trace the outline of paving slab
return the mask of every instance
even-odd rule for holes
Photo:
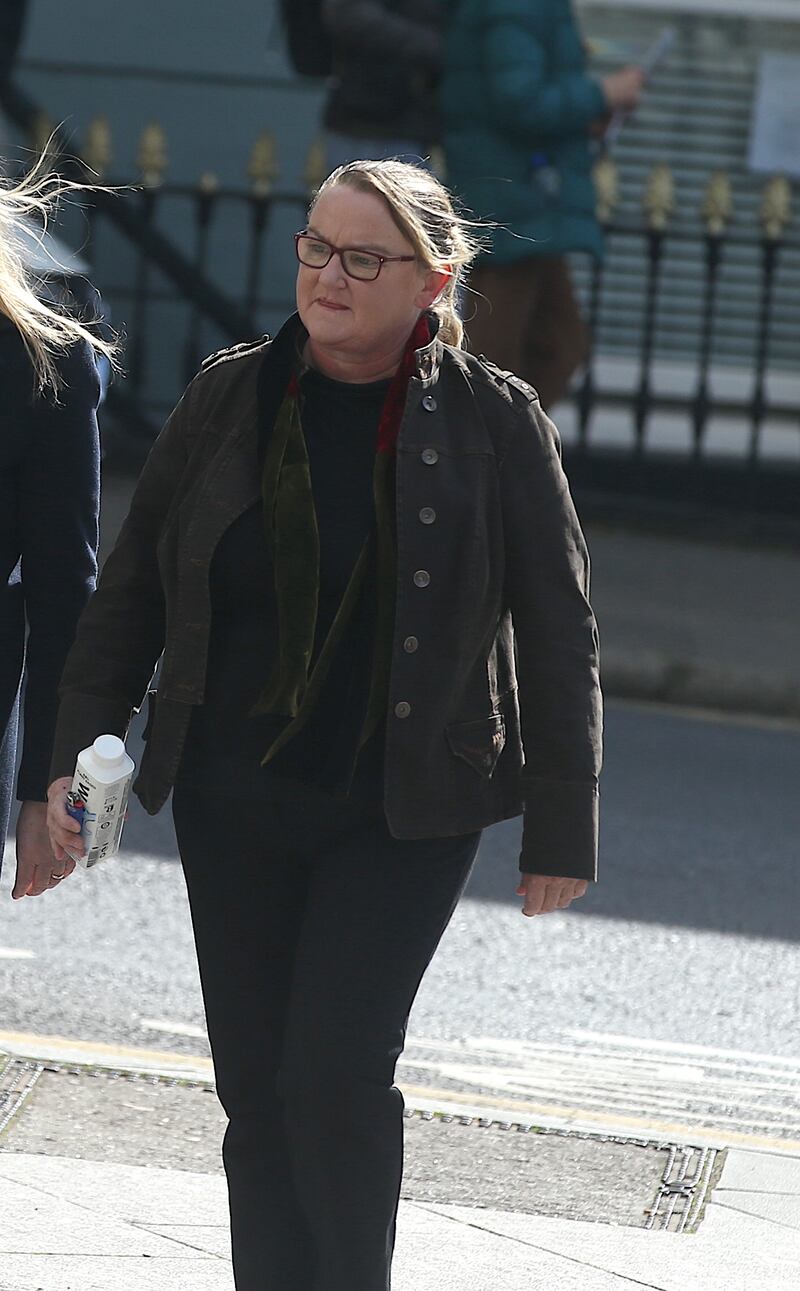
[[[745,1215],[760,1219],[783,1228],[792,1229],[800,1234],[800,1198],[795,1194],[786,1194],[764,1193],[727,1189],[714,1195],[714,1205]],[[800,1269],[798,1269],[798,1283],[800,1283]]]
[[[751,1291],[762,1286],[770,1291],[797,1291],[800,1262],[800,1239],[797,1234],[757,1219],[728,1211],[711,1203],[698,1233],[690,1236],[575,1221],[568,1222],[537,1216],[525,1216],[451,1206],[435,1207],[436,1213],[469,1227],[478,1227],[551,1254],[559,1254],[659,1291]]]
[[[789,1193],[800,1197],[800,1157],[788,1158],[780,1154],[732,1149],[728,1152],[718,1187],[722,1191],[728,1189],[750,1191]]]
[[[182,1291],[185,1287],[193,1291],[234,1291],[232,1272],[222,1262],[209,1257],[178,1260],[113,1257],[102,1259],[90,1256],[47,1256],[35,1255],[4,1256],[0,1285],[0,1291]]]
[[[175,1242],[183,1244],[198,1251],[226,1260],[230,1258],[230,1233],[226,1213],[217,1224],[148,1224],[150,1233],[159,1234]]]
[[[93,1213],[91,1223],[86,1224],[86,1207],[81,1198],[83,1192],[78,1171],[69,1170],[62,1183],[54,1183],[58,1172],[51,1167],[46,1171],[47,1181],[44,1189],[35,1181],[37,1170],[29,1168],[22,1172],[30,1177],[26,1182],[3,1173],[3,1158],[0,1157],[0,1178],[3,1182],[2,1221],[0,1225],[0,1252],[3,1267],[7,1257],[33,1251],[43,1255],[74,1255],[148,1257],[174,1257],[182,1252],[170,1240],[120,1221],[101,1206],[89,1206]]]
[[[483,1213],[463,1210],[464,1220],[456,1220],[416,1203],[405,1203],[400,1210],[397,1245],[392,1283],[394,1291],[477,1291],[635,1291],[642,1291],[642,1284],[601,1269],[594,1269],[566,1254],[548,1251],[470,1223],[466,1216]],[[555,1221],[570,1229],[571,1221]]]
[[[227,1217],[227,1193],[225,1179],[220,1176],[72,1159],[60,1157],[7,1153],[0,1153],[0,1178],[7,1183],[26,1186],[58,1199],[69,1198],[85,1209],[145,1228],[151,1225],[177,1224],[198,1225],[220,1225]]]

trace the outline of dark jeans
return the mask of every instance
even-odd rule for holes
[[[264,773],[247,797],[221,792],[218,783],[180,780],[172,803],[178,841],[187,881],[219,1097],[230,1121],[222,1148],[229,1189],[236,1291],[388,1291],[402,1168],[403,1098],[393,1084],[395,1067],[403,1047],[408,1014],[423,975],[468,878],[481,835],[403,842],[390,837],[383,816],[331,803]]]

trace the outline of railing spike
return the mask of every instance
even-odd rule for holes
[[[253,194],[257,197],[263,198],[268,196],[279,173],[279,167],[277,157],[277,146],[274,134],[264,129],[257,137],[250,156],[247,173],[252,185]]]
[[[141,135],[137,155],[137,164],[145,187],[154,188],[160,185],[168,166],[168,158],[166,132],[158,122],[151,122],[144,129]]]
[[[647,215],[649,227],[652,231],[662,232],[666,229],[670,216],[675,212],[675,182],[670,167],[664,163],[659,163],[652,169],[648,178],[643,203],[643,207]]]
[[[318,138],[314,142],[309,150],[304,176],[309,193],[314,193],[320,186],[328,173],[326,151],[324,141]]]
[[[712,173],[705,192],[701,209],[701,213],[711,236],[722,236],[733,215],[733,204],[731,182],[726,172],[719,170]]]
[[[204,195],[213,196],[219,189],[220,185],[218,177],[214,172],[207,171],[202,174],[199,181],[199,189]]]
[[[619,201],[619,182],[617,165],[611,156],[607,153],[600,157],[594,167],[593,174],[597,199],[596,208],[597,217],[600,223],[606,225],[610,223],[615,209]]]
[[[87,166],[99,179],[107,170],[113,157],[110,125],[107,117],[102,115],[92,118],[87,127],[86,140],[82,155]]]
[[[780,239],[786,226],[792,218],[792,194],[789,180],[784,175],[776,175],[769,181],[764,190],[760,211],[760,217],[765,237],[771,241],[776,241]]]

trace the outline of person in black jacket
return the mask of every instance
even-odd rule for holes
[[[436,86],[442,69],[443,31],[443,6],[440,0],[322,0],[322,13],[333,48],[333,74],[324,113],[327,135],[326,158],[329,171],[354,159],[398,156],[406,160],[424,160],[441,138]]]
[[[236,1291],[388,1291],[403,1158],[403,1101],[393,1081],[414,996],[468,877],[483,826],[525,812],[518,892],[526,917],[569,907],[596,875],[601,724],[597,631],[589,603],[588,555],[560,462],[558,434],[527,384],[464,352],[457,304],[461,275],[475,255],[475,238],[442,185],[420,166],[374,159],[336,170],[322,186],[295,241],[297,311],[275,335],[210,356],[154,445],[65,667],[50,773],[48,820],[56,858],[82,845],[64,807],[77,752],[103,731],[123,735],[162,656],[134,794],[154,814],[170,796],[189,896],[218,1093],[228,1117],[223,1154],[229,1189]]]
[[[4,89],[10,77],[23,36],[28,4],[28,0],[0,0],[0,92]]]
[[[17,872],[12,896],[38,895],[54,886],[74,868],[73,860],[54,860],[46,828],[48,770],[57,708],[57,686],[78,618],[95,584],[99,497],[99,446],[96,410],[100,393],[96,356],[111,358],[114,344],[99,339],[57,303],[61,288],[52,289],[25,268],[23,223],[32,205],[43,213],[48,204],[47,192],[60,186],[42,175],[41,167],[16,187],[0,187],[0,558],[3,564],[0,585],[0,861],[10,815],[16,759],[21,683],[24,679],[23,742],[16,794],[21,804],[16,829]]]

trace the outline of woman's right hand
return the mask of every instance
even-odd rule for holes
[[[67,857],[66,846],[73,853],[82,855],[85,850],[83,841],[80,837],[81,829],[80,823],[68,814],[66,806],[66,795],[72,785],[72,777],[62,777],[52,782],[48,789],[47,827],[54,856],[59,862]]]
[[[602,85],[606,100],[611,111],[631,112],[638,106],[646,79],[646,75],[641,67],[629,65],[609,75],[603,80]]]

